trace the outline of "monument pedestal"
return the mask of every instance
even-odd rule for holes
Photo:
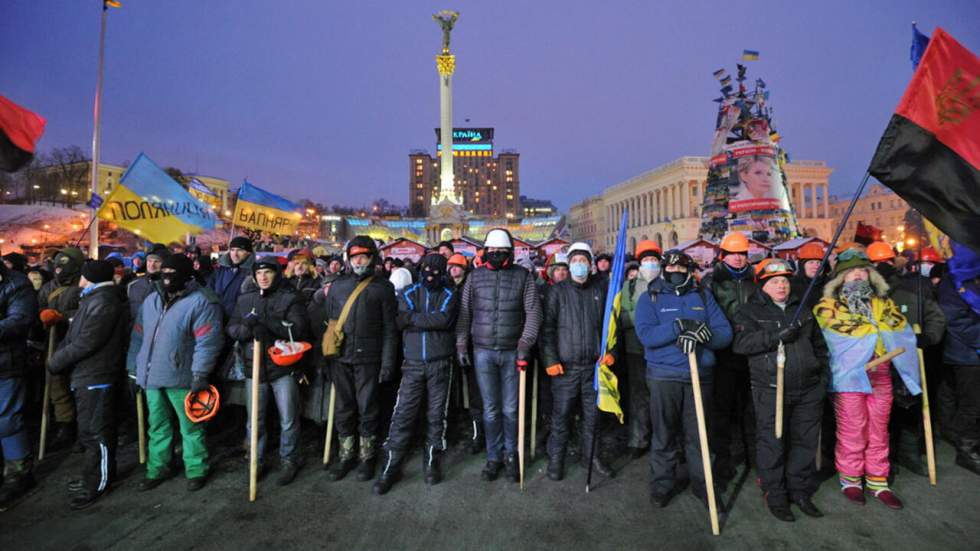
[[[458,204],[450,200],[443,200],[431,208],[429,217],[426,222],[425,231],[427,243],[433,246],[441,241],[449,241],[463,237],[467,232],[469,227],[468,220],[468,213]]]

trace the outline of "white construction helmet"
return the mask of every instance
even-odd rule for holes
[[[578,255],[585,255],[591,264],[593,261],[593,254],[591,248],[587,243],[581,242],[576,242],[569,246],[566,252],[567,259],[570,262],[573,256]]]
[[[496,228],[489,231],[486,235],[484,246],[486,248],[513,248],[513,244],[510,235],[505,229]]]

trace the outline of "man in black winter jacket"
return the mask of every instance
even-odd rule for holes
[[[791,324],[792,317],[800,304],[800,297],[790,294],[792,269],[784,260],[766,259],[757,266],[756,273],[761,288],[736,313],[733,352],[748,356],[756,423],[757,467],[766,502],[772,514],[782,521],[795,521],[789,506],[791,500],[808,516],[819,517],[823,515],[810,500],[815,490],[815,456],[829,372],[829,362],[826,344],[810,310],[803,307],[799,320]],[[775,437],[775,415],[778,353],[781,342],[784,349],[784,425],[781,439]]]
[[[127,330],[126,306],[113,280],[114,268],[108,261],[97,260],[84,263],[79,285],[82,289],[79,306],[58,349],[49,362],[48,369],[51,373],[69,376],[77,407],[79,439],[85,454],[81,478],[68,484],[73,495],[70,504],[73,509],[82,509],[91,505],[108,489],[116,470],[116,427],[114,417],[115,385],[120,384]]]
[[[385,447],[382,472],[374,487],[375,494],[385,494],[400,476],[402,462],[408,450],[418,411],[423,401],[427,404],[426,419],[426,444],[423,456],[423,469],[426,484],[435,484],[441,481],[440,455],[446,448],[446,417],[452,378],[452,366],[455,347],[455,326],[459,300],[457,292],[447,284],[447,260],[442,254],[430,253],[421,262],[421,281],[406,288],[398,297],[398,325],[402,332],[403,354],[402,377]],[[382,372],[382,381],[393,380],[394,373]]]
[[[226,330],[229,337],[241,343],[242,362],[246,367],[246,387],[250,389],[252,384],[253,340],[260,340],[261,360],[259,374],[259,431],[257,452],[261,474],[264,470],[264,454],[266,447],[266,414],[269,394],[272,394],[277,408],[281,431],[279,450],[281,474],[276,483],[287,486],[294,479],[299,469],[300,403],[299,387],[293,371],[299,365],[277,366],[269,357],[267,350],[275,345],[277,340],[290,341],[294,339],[306,341],[309,329],[301,294],[285,283],[281,271],[281,266],[275,256],[267,256],[256,261],[252,266],[256,288],[240,295]],[[248,435],[251,430],[251,392],[247,392],[246,406],[249,413],[245,428]]]
[[[485,263],[470,274],[463,287],[456,333],[457,356],[463,368],[473,366],[483,400],[487,455],[487,462],[481,477],[487,481],[495,480],[505,465],[507,480],[518,483],[519,473],[517,461],[518,403],[519,372],[528,366],[541,322],[541,306],[533,276],[528,271],[514,263],[512,238],[506,230],[497,228],[489,231],[485,240]],[[472,362],[468,351],[471,338],[474,352]]]
[[[338,459],[330,469],[329,478],[340,481],[355,465],[355,439],[359,434],[358,453],[360,464],[356,475],[360,481],[373,479],[376,460],[380,410],[378,399],[379,378],[382,372],[391,373],[396,367],[399,334],[396,319],[397,303],[393,286],[388,280],[375,275],[375,267],[379,261],[377,246],[369,236],[357,236],[348,243],[347,249],[350,271],[333,282],[326,297],[324,321],[337,320],[347,302],[359,284],[366,282],[366,286],[353,303],[341,330],[344,336],[339,354],[328,362],[332,381],[336,389],[335,421],[340,445]]]
[[[541,356],[551,381],[553,407],[551,415],[552,424],[548,444],[549,460],[547,474],[551,480],[561,480],[564,475],[564,464],[571,423],[576,410],[580,407],[582,415],[581,461],[587,466],[592,450],[597,418],[596,395],[593,383],[596,364],[602,354],[602,330],[608,279],[591,273],[592,257],[590,248],[585,243],[576,243],[570,246],[567,255],[571,277],[549,288],[544,309],[544,321],[541,338]],[[605,476],[613,476],[613,470],[596,454],[593,466],[596,471]],[[611,355],[602,360],[611,366]]]

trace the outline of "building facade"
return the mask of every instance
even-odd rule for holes
[[[598,250],[612,251],[624,210],[627,214],[627,248],[634,249],[638,240],[654,240],[665,250],[680,243],[697,238],[700,227],[700,210],[707,179],[709,157],[686,156],[605,189],[600,195],[589,198],[573,206],[569,212],[571,237],[573,241],[586,241]],[[824,161],[797,161],[786,164],[785,170],[792,202],[801,229],[807,234],[830,240],[833,229],[828,189],[831,170]]]
[[[551,200],[535,199],[520,195],[520,203],[523,213],[523,217],[527,218],[546,217],[555,216],[559,212]]]
[[[900,197],[892,191],[879,183],[871,183],[862,197],[856,202],[854,210],[848,220],[841,237],[841,241],[849,241],[853,240],[858,222],[874,226],[883,231],[882,239],[888,242],[896,242],[902,239],[904,230],[905,216],[910,206]],[[836,223],[842,219],[848,208],[852,199],[851,197],[838,199],[835,195],[831,203],[831,215]]]
[[[453,164],[456,196],[462,200],[462,208],[469,213],[480,216],[507,218],[521,218],[519,153],[513,150],[505,150],[495,154],[493,142],[494,128],[455,128],[453,132]],[[413,150],[409,155],[409,184],[408,195],[409,215],[415,217],[429,217],[434,197],[438,195],[440,180],[441,146],[438,142],[440,129],[436,128],[436,158],[424,150]]]

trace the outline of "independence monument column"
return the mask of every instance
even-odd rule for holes
[[[458,12],[447,10],[443,10],[432,16],[434,20],[439,23],[443,33],[442,49],[440,54],[436,56],[437,68],[440,78],[440,122],[441,156],[440,186],[437,194],[433,194],[432,203],[437,205],[445,200],[458,205],[463,203],[457,196],[455,189],[453,168],[454,162],[453,155],[452,92],[452,77],[455,67],[455,56],[449,52],[450,33],[458,17]]]

